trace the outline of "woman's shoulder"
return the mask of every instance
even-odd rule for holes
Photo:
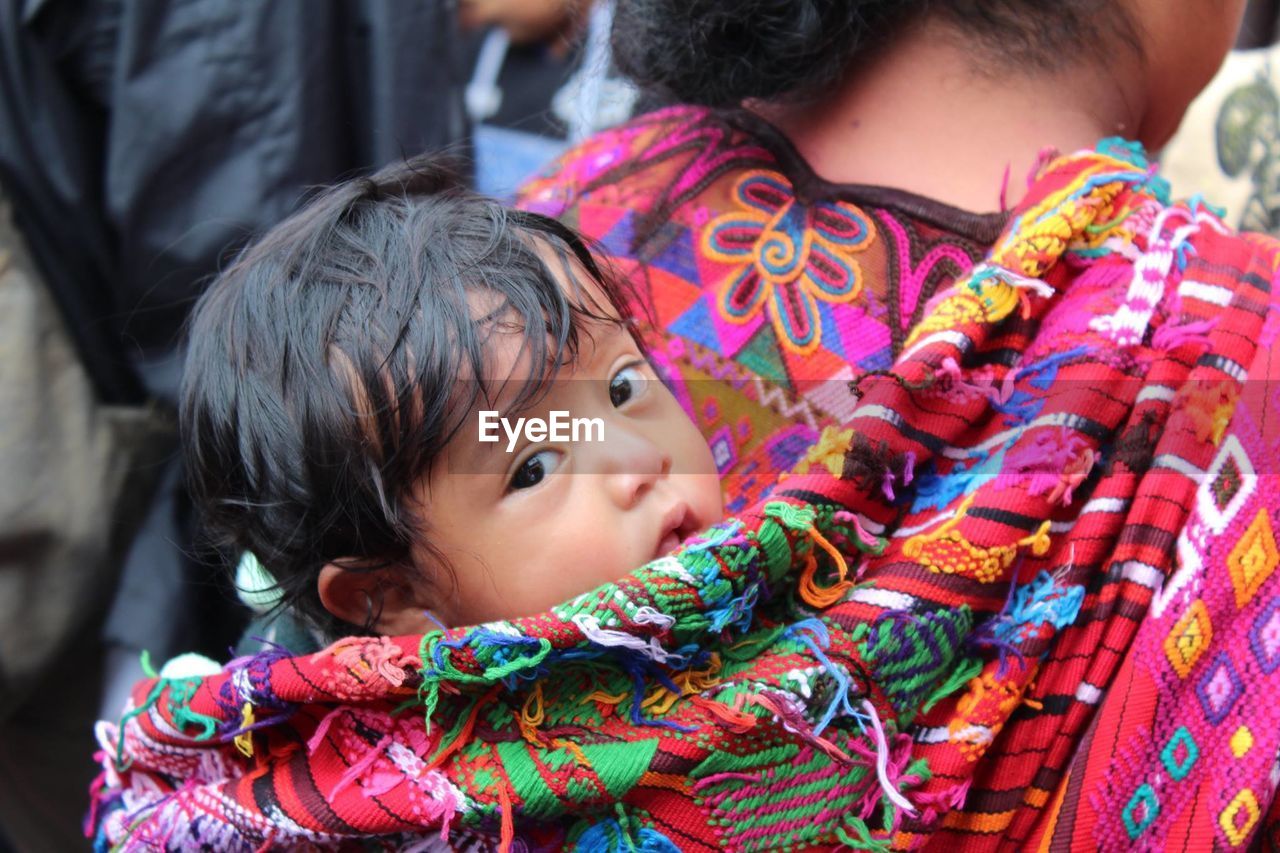
[[[851,204],[861,211],[884,210],[897,218],[926,224],[927,229],[985,246],[993,242],[1007,219],[1007,212],[971,213],[923,196],[884,186],[843,184],[826,181],[814,171],[779,128],[746,110],[718,110],[694,106],[675,106],[645,114],[621,126],[600,133],[570,149],[522,187],[516,198],[518,206],[564,219],[595,238],[616,229],[622,216],[633,239],[672,221],[700,228],[707,220],[745,208],[766,209],[775,214],[797,202],[801,209]]]
[[[751,129],[740,125],[723,112],[695,106],[679,105],[644,114],[622,125],[597,134],[568,150],[517,191],[517,205],[558,217],[577,205],[586,201],[619,202],[629,209],[639,211],[657,206],[681,188],[698,190],[726,173],[773,166],[777,159],[766,142]]]

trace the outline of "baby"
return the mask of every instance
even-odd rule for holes
[[[180,410],[192,494],[221,547],[256,554],[281,590],[281,604],[329,637],[360,631],[397,635],[530,615],[626,574],[722,518],[720,484],[707,444],[647,361],[629,320],[624,285],[598,266],[577,234],[551,219],[510,209],[466,191],[443,167],[422,160],[337,186],[249,247],[203,296],[194,313]]]

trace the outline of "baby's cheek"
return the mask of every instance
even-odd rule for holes
[[[699,476],[700,496],[708,510],[707,516],[699,516],[706,527],[724,520],[724,495],[721,481],[718,474],[713,474]]]
[[[607,524],[595,525],[589,532],[585,532],[567,563],[579,567],[575,573],[579,587],[573,594],[584,592],[603,584],[615,581],[643,565],[650,555],[640,553],[639,548],[630,545],[636,538],[636,531],[623,528],[621,522],[615,520]]]

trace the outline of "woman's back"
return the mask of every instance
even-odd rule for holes
[[[755,498],[794,460],[796,475],[712,537],[599,592],[595,599],[511,623],[399,640],[433,722],[446,702],[472,702],[429,763],[466,795],[460,819],[406,810],[359,827],[364,834],[455,823],[510,839],[544,830],[585,850],[629,843],[651,849],[805,849],[838,843],[877,849],[1231,848],[1276,832],[1272,767],[1280,745],[1280,604],[1280,493],[1267,484],[1279,439],[1274,424],[1277,244],[1233,234],[1202,204],[1176,204],[1139,146],[1116,140],[1041,165],[1024,194],[1016,172],[1005,185],[1017,217],[975,216],[911,195],[862,187],[835,192],[814,177],[783,139],[754,122],[731,128],[709,113],[678,108],[586,142],[525,193],[525,204],[562,215],[613,251],[655,317],[646,337],[690,410],[717,443],[731,498]],[[965,82],[1026,100],[1036,73],[1054,79],[1034,114],[1007,99],[992,108],[1004,123],[966,126],[962,109],[932,135],[901,130],[898,161],[957,173],[971,184],[1000,199],[999,169],[1075,134],[1108,135],[1121,118],[1143,119],[1133,133],[1156,142],[1224,30],[1218,0],[1189,0],[1185,14],[1142,21],[1147,42],[1108,66],[1124,40],[1100,25],[1152,11],[1138,0],[1100,6],[1085,0],[968,0],[947,4],[631,0],[620,5],[621,29],[643,55],[645,34],[626,28],[627,9],[648,9],[646,24],[720,36],[748,31],[768,9],[798,8],[778,29],[838,47],[840,63],[859,55],[840,39],[860,17],[906,27],[927,8],[989,15],[950,34],[973,36],[987,62],[1011,45],[1029,62],[976,63]],[[305,731],[308,750],[252,771],[256,786],[286,791],[288,774],[337,781],[325,802],[355,809],[352,780],[381,766],[383,745],[441,731],[417,714],[370,722],[334,761],[314,719],[356,720],[354,712],[295,673],[334,670],[360,642],[351,640],[305,661],[270,661],[271,695],[303,703],[279,729]],[[828,62],[831,115],[822,123],[822,103],[761,105],[823,174],[834,177],[869,73]],[[191,709],[158,684],[149,718],[123,727],[195,756],[200,736],[166,730]],[[209,680],[199,710],[244,736],[234,672]],[[651,65],[737,83],[695,53],[682,61],[651,51]],[[350,668],[365,701],[399,701],[384,679]],[[794,79],[764,93],[736,87],[721,107],[792,91]],[[727,71],[760,69],[738,56],[746,40],[725,37]],[[926,71],[959,73],[954,42]],[[1072,112],[1118,73],[1116,96]],[[775,50],[769,73],[813,57]],[[848,425],[803,452],[823,421]],[[714,650],[719,672],[691,667]],[[929,91],[931,108],[948,109],[945,92]],[[237,807],[262,808],[241,785]],[[650,676],[669,690],[639,697]],[[180,791],[153,813],[183,808]],[[717,27],[680,26],[705,13]],[[603,743],[613,760],[580,752]],[[1183,37],[1205,40],[1192,58]],[[605,767],[620,774],[589,785]]]
[[[654,113],[592,139],[524,188],[520,198],[525,207],[565,218],[599,241],[614,263],[637,284],[648,343],[712,445],[733,508],[749,505],[808,449],[822,427],[845,420],[854,403],[847,382],[864,371],[887,369],[902,351],[907,332],[922,318],[928,300],[974,266],[999,234],[1008,214],[973,214],[915,195],[881,187],[830,184],[816,176],[776,129],[747,113],[726,114],[701,108],[677,107]]]
[[[934,774],[915,799],[930,806],[902,823],[893,846],[1022,843],[1051,837],[1064,843],[1238,844],[1269,827],[1266,761],[1258,761],[1249,700],[1280,694],[1267,669],[1280,655],[1267,644],[1277,547],[1269,525],[1278,510],[1258,488],[1277,438],[1266,427],[1268,342],[1278,331],[1269,291],[1278,256],[1274,242],[1231,235],[1203,208],[1169,206],[1165,184],[1153,177],[1142,201],[1090,200],[1082,207],[1118,204],[1116,219],[1075,227],[1062,187],[1087,194],[1088,175],[1048,176],[1035,185],[1063,262],[1032,262],[1029,289],[1004,323],[975,338],[969,325],[992,310],[947,287],[982,259],[1008,214],[976,215],[905,192],[819,180],[783,136],[758,118],[685,107],[655,113],[586,143],[525,189],[523,204],[564,217],[598,240],[642,290],[654,322],[647,336],[716,449],[730,498],[755,497],[803,455],[818,426],[856,420],[843,472],[885,492],[890,513],[862,519],[872,534],[889,536],[887,550],[860,563],[858,590],[824,614],[836,624],[888,626],[921,640],[906,624],[939,608],[972,607],[981,624],[972,640],[991,652],[1015,635],[1021,652],[1000,651],[987,667],[961,674],[969,685],[915,721],[910,756]],[[877,407],[888,432],[866,427],[868,400],[858,396],[892,365],[900,393]],[[1030,303],[1056,289],[1055,308],[1036,317]],[[1114,155],[1146,166],[1139,149],[1120,146]],[[1014,389],[1015,376],[1056,403]],[[754,820],[739,815],[746,833],[761,831]]]
[[[860,370],[847,430],[826,432],[773,494],[678,551],[592,593],[527,619],[398,638],[347,638],[318,654],[293,658],[278,647],[204,678],[143,682],[121,727],[101,729],[108,756],[99,802],[124,805],[102,818],[107,838],[139,845],[219,840],[220,847],[371,837],[404,844],[427,831],[474,831],[563,849],[828,849],[831,845],[995,849],[1019,845],[1188,847],[1235,846],[1274,829],[1270,775],[1280,736],[1269,698],[1280,694],[1280,578],[1273,520],[1280,517],[1280,493],[1262,484],[1278,442],[1267,414],[1280,366],[1271,354],[1280,323],[1270,290],[1280,253],[1274,243],[1234,237],[1204,208],[1174,204],[1137,147],[1113,141],[1048,164],[982,264],[933,299],[906,336],[891,370]],[[811,226],[829,240],[851,232],[830,215]],[[675,280],[642,256],[656,288]],[[742,374],[717,379],[710,364],[701,382],[733,387]]]

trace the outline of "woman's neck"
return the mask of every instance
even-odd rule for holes
[[[1045,73],[1015,69],[993,76],[974,66],[972,44],[938,23],[916,27],[868,65],[858,67],[834,93],[815,102],[796,106],[759,105],[756,111],[782,129],[818,175],[832,182],[882,185],[914,192],[973,212],[999,210],[1006,173],[1009,180],[1003,201],[1011,207],[1022,197],[1028,175],[1045,147],[1067,152],[1093,146],[1102,136],[1135,136],[1143,104],[1133,103],[1123,81],[1133,77],[1117,64],[1083,63],[1061,72]]]

